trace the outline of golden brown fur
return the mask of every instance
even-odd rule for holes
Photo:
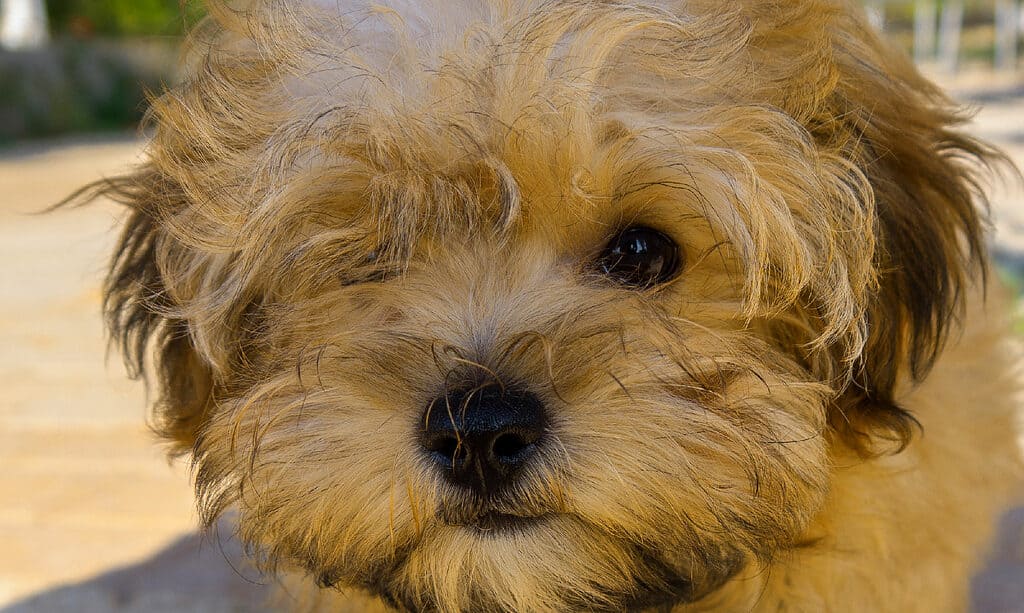
[[[149,160],[134,173],[93,187],[132,209],[107,285],[107,319],[134,373],[145,373],[150,349],[161,386],[154,423],[176,452],[192,454],[201,509],[208,522],[232,505],[239,509],[239,533],[265,567],[320,581],[324,591],[293,578],[304,607],[359,610],[371,601],[412,610],[612,610],[676,604],[680,610],[957,610],[965,606],[967,581],[1018,474],[1011,374],[999,317],[982,311],[983,204],[976,173],[997,155],[957,130],[963,120],[948,100],[870,30],[854,3],[837,0],[656,2],[492,0],[485,2],[264,0],[245,5],[212,4],[212,18],[194,37],[189,77],[154,101]],[[530,388],[552,413],[548,444],[510,490],[487,500],[452,487],[425,463],[415,441],[424,406],[451,388],[493,381]],[[673,282],[643,290],[623,288],[597,272],[593,261],[616,231],[637,223],[660,228],[684,247],[687,264]],[[467,524],[484,509],[537,519],[492,535]]]

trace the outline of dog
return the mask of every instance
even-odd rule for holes
[[[208,525],[227,510],[237,511],[237,532],[262,570],[281,577],[285,606],[302,610],[517,611],[955,611],[967,606],[969,582],[1021,477],[1014,398],[1019,391],[999,291],[986,298],[984,177],[1001,155],[961,130],[966,116],[870,27],[857,3],[840,0],[379,0],[210,2],[208,18],[191,37],[185,79],[152,100],[148,159],[129,173],[86,188],[76,199],[107,196],[128,206],[127,218],[105,288],[105,318],[132,374],[159,382],[152,423],[174,453],[191,457],[199,507]]]

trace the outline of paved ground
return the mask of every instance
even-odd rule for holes
[[[108,204],[41,217],[30,214],[93,178],[115,172],[137,157],[140,145],[132,138],[24,146],[0,153],[0,318],[0,507],[0,608],[7,613],[45,613],[64,611],[258,611],[260,589],[249,582],[256,574],[246,569],[226,523],[221,539],[196,536],[186,466],[168,464],[144,427],[144,389],[124,378],[116,355],[103,364],[98,288],[105,259],[114,239],[118,211]],[[985,613],[1024,612],[1024,511],[1008,515],[993,563],[976,581],[976,610]],[[974,129],[1005,146],[1024,168],[1024,86],[1008,83],[990,87],[985,82],[972,84],[965,96],[986,105]],[[1024,194],[1020,187],[1002,186],[996,196],[998,250],[1005,262],[1024,271]]]
[[[116,355],[103,364],[104,341],[99,316],[99,279],[116,234],[118,210],[111,204],[41,216],[30,213],[61,198],[76,186],[122,168],[139,154],[139,144],[134,138],[107,139],[94,142],[30,146],[0,153],[0,252],[0,289],[0,468],[0,608],[39,592],[52,592],[34,604],[13,607],[19,611],[107,611],[138,598],[138,611],[194,610],[180,601],[181,585],[187,585],[189,603],[205,602],[209,611],[228,610],[209,587],[213,581],[238,579],[222,558],[218,543],[191,537],[196,522],[185,466],[168,464],[145,427],[143,386],[126,380]],[[142,563],[154,555],[179,572],[164,576],[141,566],[133,576],[108,576],[97,586],[53,592],[56,586],[88,581],[104,573]]]

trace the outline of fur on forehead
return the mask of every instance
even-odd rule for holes
[[[494,226],[507,231],[518,221],[540,226],[554,219],[594,218],[594,206],[615,210],[623,194],[672,202],[710,219],[729,240],[744,265],[750,316],[773,313],[790,304],[811,283],[816,259],[831,260],[842,268],[826,272],[828,287],[851,276],[858,293],[872,282],[869,263],[833,257],[833,233],[853,230],[871,238],[870,192],[863,177],[844,160],[818,150],[794,114],[767,104],[745,46],[756,33],[751,16],[733,7],[700,12],[700,17],[675,16],[663,8],[594,2],[498,3],[465,14],[466,23],[439,24],[427,33],[410,7],[350,5],[318,16],[314,11],[332,3],[305,6],[268,2],[244,15],[222,14],[215,49],[238,49],[239,57],[204,63],[195,80],[202,95],[231,79],[239,63],[266,65],[276,87],[259,80],[250,89],[232,81],[215,106],[246,109],[231,116],[251,118],[251,101],[258,100],[267,130],[242,149],[234,141],[214,152],[220,181],[211,182],[209,168],[202,166],[193,186],[196,201],[220,200],[241,226],[214,219],[207,237],[235,249],[238,235],[271,236],[282,246],[281,220],[303,221],[340,214],[351,220],[373,219],[378,241],[392,248],[410,247],[420,235]],[[208,102],[180,97],[156,115],[202,117]],[[230,130],[232,142],[240,130],[217,114],[220,123],[183,131],[184,138]],[[821,338],[830,342],[849,330],[849,321],[830,326]],[[215,148],[226,139],[192,139],[184,148]],[[795,66],[788,85],[807,72]],[[859,314],[845,305],[847,320],[857,320]],[[267,262],[266,245],[252,251]]]
[[[839,392],[832,424],[853,441],[878,425],[905,442],[912,422],[893,400],[900,373],[924,376],[961,304],[961,288],[982,256],[974,162],[994,154],[952,129],[962,121],[948,101],[873,34],[858,11],[841,0],[635,3],[588,0],[463,2],[465,10],[431,10],[429,1],[356,2],[257,0],[240,7],[211,1],[211,17],[192,39],[193,60],[185,82],[155,100],[149,117],[156,127],[148,162],[134,174],[97,187],[135,208],[108,286],[111,326],[142,368],[142,346],[153,335],[164,339],[167,388],[182,388],[174,365],[203,370],[198,389],[187,387],[181,439],[205,410],[215,381],[228,379],[244,343],[236,337],[260,306],[312,288],[342,268],[364,266],[369,258],[406,259],[421,238],[452,232],[492,233],[501,240],[572,218],[614,221],[616,209],[668,204],[703,218],[727,252],[745,297],[736,317],[761,330]]]

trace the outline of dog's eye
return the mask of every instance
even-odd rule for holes
[[[623,284],[638,287],[647,287],[663,283],[672,279],[681,268],[681,258],[679,246],[669,237],[663,233],[648,227],[635,226],[627,229],[611,240],[602,253],[598,261],[598,267],[605,274]]]

